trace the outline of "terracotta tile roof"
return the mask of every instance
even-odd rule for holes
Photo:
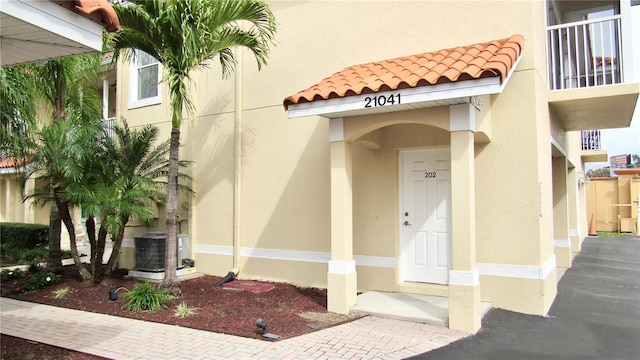
[[[0,158],[0,169],[11,168],[19,168],[23,166],[32,162],[32,159],[28,159],[26,162],[24,159],[18,159],[14,157],[3,157],[5,158]]]
[[[56,3],[66,8],[79,14],[88,19],[98,23],[106,28],[107,31],[114,32],[120,28],[119,20],[112,6],[108,0],[76,0],[72,1],[62,0],[52,0],[52,2]]]
[[[393,59],[353,66],[347,68],[328,77],[316,84],[284,99],[284,106],[286,111],[289,105],[377,92],[410,88],[489,77],[499,77],[502,84],[522,52],[524,38],[520,35],[514,35],[508,38],[493,41]]]

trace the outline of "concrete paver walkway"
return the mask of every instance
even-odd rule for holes
[[[433,350],[468,336],[464,333],[432,325],[368,316],[361,319],[308,334],[275,342],[264,341],[186,328],[44,305],[2,298],[0,302],[0,332],[7,335],[114,359],[359,359],[402,359]]]

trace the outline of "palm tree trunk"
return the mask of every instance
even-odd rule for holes
[[[61,250],[60,244],[61,242],[61,221],[59,212],[55,202],[50,202],[50,212],[49,217],[48,252],[47,267],[50,272],[59,273],[62,271]]]
[[[122,215],[121,218],[122,227],[118,231],[115,238],[111,254],[107,264],[106,273],[109,277],[113,269],[116,261],[119,255],[123,239],[126,224],[128,224],[129,216]]]
[[[94,258],[91,259],[92,270],[93,274],[93,282],[97,284],[101,281],[102,277],[102,271],[103,269],[102,262],[105,248],[106,240],[108,233],[105,223],[104,218],[99,229],[96,246],[96,249],[94,253]]]
[[[177,206],[177,188],[178,166],[180,139],[180,127],[173,127],[171,133],[169,161],[168,188],[167,204],[166,227],[167,235],[166,233],[165,266],[165,275],[160,288],[165,288],[174,296],[181,296],[180,283],[177,277],[177,228],[176,224]]]
[[[91,215],[87,217],[86,223],[87,235],[89,240],[90,246],[90,256],[92,267],[92,272],[95,281],[95,270],[93,264],[94,264],[93,259],[95,258],[96,246],[95,217]]]
[[[78,269],[79,272],[82,279],[86,281],[91,279],[91,275],[87,269],[82,265],[79,254],[77,248],[75,233],[75,229],[67,203],[60,201],[58,197],[56,197],[56,201],[58,209],[60,213],[60,217],[65,225],[68,231],[70,240],[70,245],[74,263]]]

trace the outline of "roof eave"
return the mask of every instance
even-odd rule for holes
[[[76,2],[58,1],[62,6],[52,1],[18,0],[0,1],[0,14],[3,20],[1,33],[3,54],[0,63],[3,67],[43,60],[52,59],[92,52],[101,52],[103,43],[103,32],[106,26],[111,31],[115,31],[119,26],[119,22],[109,3],[104,0],[89,3],[89,7],[78,7]],[[102,22],[91,20],[96,18],[101,18]]]
[[[499,76],[454,82],[396,90],[385,91],[369,94],[364,94],[288,105],[288,118],[294,118],[313,116],[320,116],[328,118],[335,118],[376,113],[383,113],[456,104],[469,102],[471,97],[501,93],[510,75],[501,83]],[[385,97],[384,105],[379,105],[382,101],[374,102],[373,98]],[[394,103],[388,106],[386,99],[392,99]]]

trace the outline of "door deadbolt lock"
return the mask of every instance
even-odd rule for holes
[[[404,216],[409,216],[409,214],[410,213],[406,212],[405,211]]]

